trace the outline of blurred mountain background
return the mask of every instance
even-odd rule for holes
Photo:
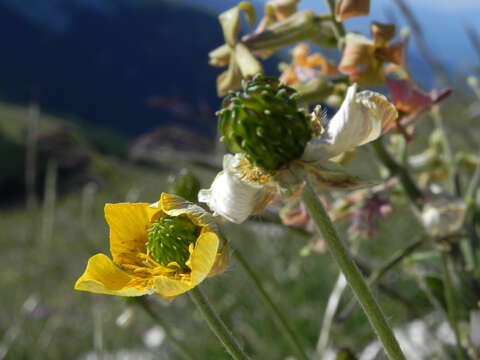
[[[0,100],[24,105],[32,99],[37,99],[44,111],[107,128],[131,138],[162,124],[180,124],[210,136],[214,134],[215,122],[213,114],[219,102],[215,93],[215,78],[220,70],[207,65],[207,52],[222,43],[222,34],[215,16],[237,3],[233,0],[199,1],[195,0],[167,1],[156,0],[0,0],[0,43],[2,47],[2,65],[0,69]],[[478,60],[465,34],[465,25],[480,27],[474,1],[449,2],[442,0],[436,1],[409,2],[424,27],[426,41],[451,74],[472,70]],[[394,1],[373,1],[371,17],[347,21],[347,28],[367,33],[371,19],[404,25],[405,21],[399,14]],[[425,85],[433,85],[433,75],[410,42],[409,62],[415,79]],[[305,0],[300,7],[322,12],[326,9],[322,1]],[[258,14],[262,14],[263,2],[257,1]]]
[[[66,157],[58,165],[67,164],[67,173],[71,172],[72,164],[76,164],[77,146],[85,153],[96,152],[150,162],[153,157],[178,157],[178,151],[191,158],[214,149],[216,122],[214,114],[220,102],[215,90],[215,77],[224,70],[208,66],[208,52],[224,42],[217,15],[236,4],[237,0],[214,0],[206,2],[195,0],[0,0],[0,43],[2,47],[0,74],[0,148],[4,150],[0,170],[0,192],[14,198],[19,194],[10,188],[23,189],[27,109],[30,104],[38,104],[42,114],[55,116],[57,126],[46,125],[38,134],[44,159],[52,155],[52,149]],[[480,32],[475,1],[464,0],[453,3],[444,0],[415,2],[407,0],[422,26],[427,45],[452,79],[463,78],[465,74],[474,70],[479,59],[466,35],[466,27],[470,26]],[[372,1],[371,17],[347,20],[347,29],[368,34],[371,19],[398,24],[400,29],[406,24],[394,1]],[[429,65],[423,60],[414,41],[409,41],[408,62],[414,79],[428,89],[435,85],[435,78]],[[288,58],[288,50],[283,50],[266,63],[266,74],[276,75],[279,60]],[[304,0],[300,4],[301,9],[309,8],[320,13],[327,12],[323,1]],[[259,18],[263,13],[264,2],[255,1]],[[44,173],[40,170],[37,175],[42,180]],[[45,159],[38,169],[45,169]],[[68,160],[68,154],[76,155]]]

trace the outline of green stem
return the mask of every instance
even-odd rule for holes
[[[447,317],[451,327],[454,333],[456,341],[456,351],[459,359],[463,360],[467,360],[467,358],[462,347],[461,342],[460,331],[458,325],[459,318],[457,302],[455,290],[451,276],[450,277],[449,260],[447,254],[442,253],[442,263],[444,282],[444,295],[446,300],[447,308]]]
[[[337,38],[337,43],[339,47],[342,47],[343,38],[345,37],[346,33],[345,29],[342,23],[337,21],[336,18],[335,4],[335,0],[326,0],[327,5],[329,9],[331,15],[331,19],[333,23],[335,34]]]
[[[459,195],[459,185],[456,180],[456,165],[451,144],[445,129],[438,104],[432,108],[431,113],[436,127],[440,132],[442,140],[443,150],[449,176],[450,184],[450,191]]]
[[[248,360],[248,357],[214,309],[209,303],[205,295],[201,290],[199,285],[188,292],[192,300],[203,315],[213,333],[215,334],[232,358],[236,360]]]
[[[466,268],[469,271],[473,271],[477,265],[477,260],[475,254],[480,242],[476,229],[476,217],[475,215],[477,206],[476,203],[476,196],[480,183],[480,153],[478,156],[478,162],[475,171],[467,189],[464,199],[466,205],[464,225],[469,237],[463,240],[464,248],[465,248]]]
[[[311,185],[307,181],[302,197],[311,217],[323,235],[330,251],[346,278],[352,290],[362,307],[370,323],[374,329],[384,348],[387,355],[390,360],[406,360],[406,359],[390,327],[387,322],[383,313],[367,284],[363,278],[359,270],[353,261],[347,249],[341,241],[326,211]]]
[[[183,360],[193,360],[195,359],[193,355],[189,353],[185,346],[179,341],[176,338],[170,330],[168,326],[166,326],[163,320],[158,315],[151,307],[148,302],[144,297],[139,298],[137,303],[156,323],[161,326],[164,332],[166,337],[170,343],[174,346],[176,350]]]
[[[410,175],[407,169],[399,164],[388,152],[384,146],[381,138],[371,143],[377,157],[382,163],[389,171],[392,176],[397,176],[405,192],[413,204],[419,209],[421,205],[421,201],[423,196],[420,190]]]
[[[279,329],[295,353],[298,359],[304,360],[308,359],[298,338],[282,312],[273,301],[268,293],[263,286],[260,279],[245,259],[238,250],[234,250],[233,255],[244,270],[253,283],[255,288],[272,316]]]
[[[404,259],[415,251],[425,243],[424,236],[411,244],[404,249],[399,250],[398,252],[393,255],[391,259],[377,270],[371,274],[368,280],[369,285],[372,285],[380,281],[383,276],[394,267]]]
[[[421,238],[410,245],[404,249],[400,250],[395,254],[393,255],[391,259],[378,269],[371,273],[367,281],[368,285],[372,286],[378,283],[383,277],[387,273],[404,259],[415,251],[424,244],[424,238]],[[351,312],[355,307],[356,303],[353,298],[345,307],[342,311],[339,316],[340,319],[345,319]]]

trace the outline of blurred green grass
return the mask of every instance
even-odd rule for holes
[[[58,195],[53,213],[44,214],[41,206],[34,212],[28,212],[18,204],[0,209],[0,251],[2,295],[0,299],[0,349],[8,349],[5,359],[65,359],[86,358],[87,354],[115,353],[122,350],[152,352],[157,359],[179,359],[167,341],[158,349],[147,349],[142,336],[155,324],[137,308],[133,323],[127,328],[119,328],[115,322],[127,305],[123,298],[95,295],[74,291],[73,284],[84,270],[88,258],[98,252],[108,253],[108,229],[103,217],[103,205],[108,202],[136,201],[153,202],[168,188],[167,177],[179,169],[175,163],[160,167],[130,164],[127,160],[94,152],[88,171],[95,175],[95,181]],[[266,287],[292,324],[310,354],[314,350],[328,297],[339,272],[328,254],[298,255],[310,238],[257,217],[243,225],[224,224],[223,228],[230,241],[245,255],[262,278]],[[204,282],[204,287],[212,302],[250,353],[259,359],[283,359],[291,353],[240,267],[233,262],[227,273]],[[187,296],[181,296],[170,302],[155,300],[154,308],[184,344],[189,347],[198,359],[228,359],[227,355],[217,342]],[[372,268],[378,267],[395,251],[411,243],[419,230],[407,206],[399,203],[390,216],[378,223],[378,230],[373,238],[362,241],[359,254]],[[359,351],[374,337],[362,312],[357,308],[347,320],[333,326],[332,338],[336,345]],[[0,133],[23,149],[25,108],[0,105]],[[420,314],[427,312],[427,304],[413,277],[406,277],[396,270],[386,278],[385,283],[401,292],[408,300],[418,305]],[[410,317],[409,306],[377,291],[388,318],[395,325],[402,324]],[[208,187],[215,174],[212,170],[196,165],[191,169],[201,180],[203,187]],[[376,172],[367,150],[362,150],[359,159],[364,173]],[[54,217],[52,238],[42,238],[42,229],[48,216]],[[64,120],[42,116],[41,126],[54,126]],[[25,302],[33,297],[39,302],[34,309],[25,309]],[[346,225],[340,225],[341,234],[346,239]]]

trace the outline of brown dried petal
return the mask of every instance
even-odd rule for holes
[[[395,29],[396,29],[394,24],[385,24],[378,22],[371,22],[371,32],[376,46],[383,46],[393,39],[395,35]]]
[[[361,16],[365,16],[369,14],[370,6],[370,0],[340,0],[336,6],[336,15],[337,21],[342,21],[354,17]]]

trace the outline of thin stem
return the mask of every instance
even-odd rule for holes
[[[443,119],[440,113],[440,110],[438,104],[432,108],[431,113],[436,127],[440,132],[442,140],[443,150],[449,176],[450,184],[450,191],[453,193],[459,194],[459,187],[456,181],[456,166],[452,148],[450,141],[448,137],[443,123]]]
[[[333,24],[336,37],[337,37],[337,43],[339,47],[342,47],[343,38],[345,37],[346,33],[345,29],[342,23],[337,21],[336,19],[335,12],[336,14],[335,7],[335,0],[326,0],[327,5],[329,9],[331,16],[331,20]]]
[[[447,305],[447,318],[454,333],[456,341],[456,351],[459,359],[463,360],[467,360],[467,358],[462,347],[461,342],[460,331],[458,325],[459,316],[455,290],[451,276],[450,277],[449,260],[447,254],[442,253],[442,263],[444,282],[444,293]]]
[[[467,206],[468,207],[473,206],[471,205],[475,206],[475,197],[480,184],[480,152],[477,157],[477,164],[475,170],[464,197],[464,200]]]
[[[425,240],[423,237],[411,244],[405,248],[400,250],[392,256],[393,257],[377,270],[372,273],[368,280],[369,285],[373,285],[382,279],[384,275],[394,267],[424,244]]]
[[[336,313],[342,296],[344,292],[347,285],[347,282],[344,275],[340,273],[335,284],[334,288],[331,293],[329,297],[325,311],[321,329],[316,348],[317,353],[321,355],[326,351],[328,345],[330,332],[334,318]]]
[[[476,203],[476,195],[478,191],[480,183],[480,154],[479,154],[475,171],[467,189],[464,199],[466,205],[464,225],[469,237],[463,240],[466,262],[466,270],[471,271],[475,269],[477,261],[475,254],[475,250],[479,247],[480,240],[477,233],[476,226],[476,217],[475,215],[477,206]]]
[[[201,290],[199,285],[188,292],[192,300],[203,315],[213,333],[215,334],[229,354],[236,360],[248,360],[248,357],[219,316],[209,303],[207,298]]]
[[[388,152],[381,139],[372,142],[371,145],[377,157],[382,163],[389,171],[392,176],[397,176],[405,192],[413,204],[419,209],[421,205],[421,201],[423,196],[420,190],[410,175],[406,168],[401,166]]]
[[[323,235],[330,251],[347,280],[352,290],[362,307],[370,323],[374,329],[382,344],[389,359],[392,360],[406,360],[406,359],[390,327],[387,322],[383,313],[367,284],[363,278],[359,270],[353,261],[347,249],[341,241],[327,213],[310,184],[307,181],[302,197],[311,217]]]
[[[169,328],[153,309],[151,307],[147,300],[143,297],[138,299],[138,304],[157,324],[161,326],[167,339],[174,347],[183,360],[194,360],[194,357],[179,340],[178,341]]]
[[[378,283],[383,277],[385,275],[398,264],[424,244],[424,238],[421,238],[410,245],[404,249],[400,250],[389,260],[382,266],[378,269],[371,273],[367,281],[368,285],[372,286]],[[356,304],[355,299],[351,299],[351,300],[345,307],[339,316],[339,319],[345,319],[354,309]]]
[[[261,280],[238,250],[234,250],[233,255],[253,283],[255,288],[272,316],[274,321],[285,338],[288,342],[295,353],[298,359],[304,360],[308,359],[298,338],[283,313],[273,301],[268,293],[262,285]]]

